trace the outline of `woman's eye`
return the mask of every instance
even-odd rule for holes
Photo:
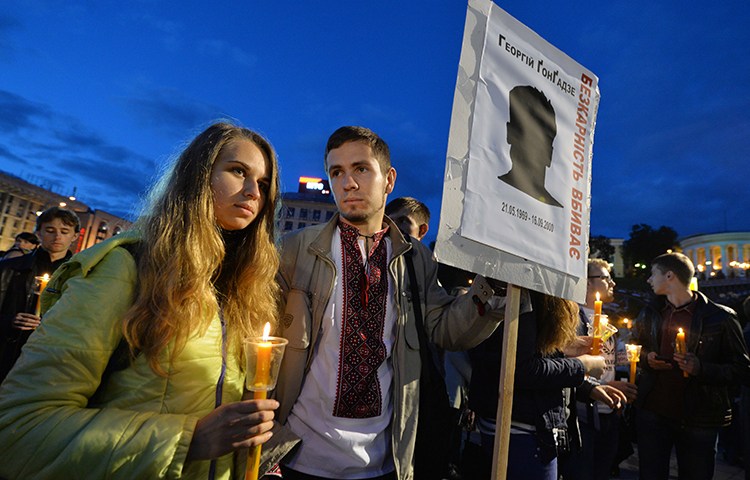
[[[240,167],[233,167],[232,170],[232,172],[240,176],[245,176],[245,170]]]

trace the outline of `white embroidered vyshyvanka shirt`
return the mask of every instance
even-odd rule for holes
[[[392,354],[397,313],[393,298],[393,283],[387,269],[392,253],[390,239],[385,235],[382,239],[385,243],[385,270],[379,273],[387,278],[387,287],[382,342],[385,348],[385,359],[376,369],[380,406],[366,413],[367,418],[351,418],[334,415],[334,411],[342,412],[341,406],[336,404],[337,394],[341,393],[342,340],[346,337],[343,333],[344,321],[342,317],[345,302],[344,269],[341,230],[337,228],[331,247],[337,274],[333,294],[326,309],[309,371],[305,377],[301,392],[290,413],[287,426],[303,440],[294,457],[284,461],[285,465],[300,472],[323,477],[356,479],[375,477],[394,471],[391,446],[392,388],[393,379]],[[368,259],[364,252],[365,240],[360,238],[358,242],[363,265],[367,268]]]

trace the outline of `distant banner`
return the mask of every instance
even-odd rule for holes
[[[470,124],[464,203],[458,235],[578,278],[585,276],[588,237],[589,233],[590,165],[594,129],[599,99],[598,78],[592,73],[492,3],[486,22],[472,117]]]

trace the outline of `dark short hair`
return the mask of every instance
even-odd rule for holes
[[[652,262],[652,266],[656,267],[664,274],[670,271],[673,272],[680,282],[686,286],[690,284],[691,278],[694,276],[695,272],[694,266],[691,260],[686,256],[683,253],[668,253],[657,256]]]
[[[430,216],[430,212],[427,206],[422,202],[412,197],[399,197],[390,201],[385,208],[385,214],[389,216],[403,209],[405,209],[408,213],[419,224],[429,224]]]
[[[372,150],[373,154],[378,161],[383,174],[386,174],[391,167],[389,147],[385,141],[373,131],[365,127],[357,126],[344,126],[337,129],[328,139],[325,151],[324,160],[324,165],[327,172],[327,158],[330,151],[350,142],[362,142],[368,145]]]
[[[22,232],[17,235],[16,235],[15,239],[16,241],[21,240],[37,245],[40,243],[38,238],[34,233],[28,232]]]
[[[73,227],[75,233],[80,232],[80,221],[77,215],[71,210],[55,206],[44,211],[37,217],[36,224],[36,232],[40,231],[42,227],[42,224],[50,222],[57,218],[61,220],[63,224]]]

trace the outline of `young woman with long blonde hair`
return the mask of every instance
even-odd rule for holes
[[[149,205],[132,230],[77,254],[54,275],[42,299],[43,321],[27,344],[18,362],[0,390],[0,478],[229,478],[239,473],[236,463],[248,448],[269,439],[276,400],[241,400],[244,386],[242,339],[259,334],[266,321],[276,324],[278,291],[274,278],[279,262],[274,243],[275,214],[279,191],[277,160],[272,146],[257,133],[228,123],[213,124],[190,143],[151,194]]]

